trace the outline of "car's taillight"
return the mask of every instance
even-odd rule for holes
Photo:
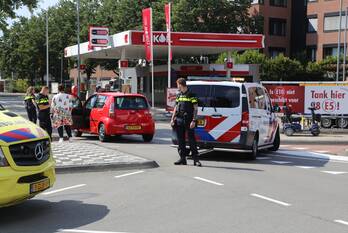
[[[152,114],[150,110],[146,110],[145,112],[144,110],[144,115],[149,116],[150,116],[151,118]]]
[[[114,118],[115,114],[115,111],[113,103],[111,106],[110,104],[109,112],[109,116],[110,118]]]
[[[0,167],[5,167],[9,166],[9,164],[6,158],[3,153],[2,149],[0,147]]]
[[[249,127],[249,112],[243,112],[242,115],[241,127],[241,131],[248,131]]]

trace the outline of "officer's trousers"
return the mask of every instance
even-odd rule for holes
[[[39,114],[39,124],[41,128],[42,128],[47,132],[51,139],[52,139],[52,128],[51,119],[49,115],[47,116],[40,116]]]
[[[35,125],[37,122],[37,113],[35,109],[26,109],[27,111],[27,113],[29,121],[33,122]]]
[[[181,124],[177,124],[176,126],[177,140],[178,138],[179,154],[181,158],[181,159],[185,159],[188,154],[189,150],[186,149],[186,135],[187,135],[190,148],[190,150],[192,153],[192,157],[194,161],[198,161],[198,153],[195,136],[194,129],[190,129],[190,123],[184,122]]]

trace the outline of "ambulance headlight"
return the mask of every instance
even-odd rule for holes
[[[6,158],[3,153],[1,146],[0,148],[0,167],[5,167],[9,166],[8,162]]]

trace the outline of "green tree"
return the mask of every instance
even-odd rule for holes
[[[173,10],[173,27],[175,31],[208,32],[220,32],[231,33],[244,32],[248,31],[249,17],[248,11],[250,6],[250,0],[231,1],[225,0],[178,0],[174,1]]]

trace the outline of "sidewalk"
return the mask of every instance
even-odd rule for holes
[[[56,161],[56,171],[60,173],[76,171],[98,171],[102,170],[125,169],[136,169],[153,168],[158,167],[157,163],[153,161],[142,158],[129,154],[115,150],[105,148],[98,145],[92,143],[88,143],[78,142],[73,141],[72,143],[66,142],[61,143],[55,142],[52,143],[52,149],[53,155]]]

